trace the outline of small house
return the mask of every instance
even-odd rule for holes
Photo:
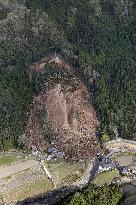
[[[129,168],[125,166],[123,168],[122,166],[120,170],[121,174],[126,175],[131,175],[131,172]]]
[[[116,167],[115,163],[111,162],[107,162],[109,163],[100,163],[99,167],[99,171],[108,171],[116,168]]]
[[[48,147],[48,153],[54,153],[58,152],[58,149],[54,147],[50,147],[49,149]]]

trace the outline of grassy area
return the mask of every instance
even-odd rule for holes
[[[112,181],[114,178],[119,177],[119,174],[117,170],[111,170],[113,171],[109,171],[103,172],[97,175],[94,181],[94,182],[97,186],[101,186]]]
[[[10,165],[12,163],[18,160],[18,158],[17,157],[9,156],[0,156],[0,166]]]
[[[59,160],[53,161],[55,160],[50,160],[45,162],[50,172],[57,181],[59,183],[63,182],[67,182],[68,184],[71,183],[71,180],[67,180],[68,178],[68,176],[74,176],[73,179],[78,178],[81,176],[86,167],[85,163],[84,162],[82,163],[78,162],[80,163],[71,164],[63,160]]]
[[[116,159],[114,158],[124,156],[129,156],[136,157],[136,153],[132,152],[119,152],[121,153],[114,154],[112,158],[112,159]]]
[[[45,162],[50,172],[54,178],[57,183],[58,181],[58,187],[62,186],[65,184],[70,184],[82,175],[82,171],[83,173],[87,165],[83,162],[81,164],[81,162],[73,164],[68,163],[63,160],[51,160]],[[40,194],[45,193],[53,189],[54,188],[52,184],[48,178],[44,178],[43,180],[40,179],[34,182],[31,182],[29,183],[13,189],[12,191],[10,190],[5,191],[7,192],[1,192],[1,194],[5,202],[12,203],[16,201],[18,201],[22,199],[36,196]],[[15,160],[10,161],[10,163],[18,159],[14,157],[10,158]],[[13,176],[8,176],[10,177],[5,178],[6,181],[11,179],[10,178]]]
[[[26,186],[19,187],[7,193],[3,193],[2,195],[5,200],[9,203],[9,202],[11,203],[16,201],[19,200],[26,198],[33,197],[40,194],[44,193],[51,190],[53,187],[51,183],[48,179],[41,179],[43,180],[38,180],[29,184],[24,185]]]
[[[128,166],[134,163],[135,163],[136,159],[136,153],[130,152],[123,152],[121,153],[120,153],[113,155],[112,160],[113,160],[119,163],[120,166]]]
[[[69,175],[65,177],[61,183],[61,187],[63,183],[63,185],[69,184],[73,184],[72,183],[79,179],[79,175],[77,174],[71,174],[73,175]]]

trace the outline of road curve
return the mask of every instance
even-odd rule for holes
[[[125,140],[120,138],[119,139],[110,141],[106,143],[105,142],[105,147],[110,150],[113,151],[132,151],[136,152],[136,141]]]
[[[12,165],[2,168],[0,168],[0,179],[6,177],[11,176],[9,175],[15,174],[21,171],[23,171],[27,169],[32,168],[38,165],[39,163],[38,161],[34,160],[27,160],[23,162],[22,162]]]

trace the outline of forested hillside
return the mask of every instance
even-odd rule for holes
[[[95,105],[102,123],[101,132],[104,133],[108,133],[112,138],[118,135],[121,137],[135,139],[136,135],[136,79],[136,60],[135,56],[136,48],[136,35],[135,37],[136,29],[136,2],[133,0],[125,0],[121,1],[117,0],[104,1],[100,0],[75,0],[77,1],[67,0],[64,1],[60,0],[52,0],[48,1],[38,0],[32,1],[26,1],[27,7],[35,9],[38,8],[46,11],[51,17],[65,32],[65,34],[70,42],[79,58],[79,64],[80,68],[84,74],[86,82],[88,86],[94,94],[94,103]]]
[[[109,205],[115,205],[119,204],[119,203],[123,196],[123,194],[121,190],[121,187],[117,185],[105,185],[101,187],[98,187],[94,185],[90,184],[88,186],[83,189],[81,190],[83,191],[78,191],[75,193],[71,195],[65,196],[64,199],[59,200],[56,204],[57,205],[82,205],[102,205],[100,204]]]
[[[23,134],[26,124],[26,120],[28,116],[29,106],[32,100],[32,96],[35,94],[34,85],[30,83],[28,76],[28,69],[29,65],[45,56],[50,52],[55,51],[71,58],[73,61],[80,70],[89,89],[94,94],[93,102],[101,122],[101,127],[99,131],[100,135],[104,133],[108,134],[112,138],[118,135],[124,138],[136,139],[136,60],[135,56],[136,48],[136,4],[135,0],[80,0],[18,0],[4,1],[0,0],[1,11],[0,18],[0,86],[0,150],[7,149],[18,146],[18,137]]]
[[[18,146],[18,137],[24,133],[24,129],[26,125],[27,114],[34,92],[34,86],[29,82],[28,73],[28,69],[29,65],[38,59],[42,57],[47,55],[47,53],[53,50],[65,49],[64,53],[65,52],[71,52],[69,43],[65,39],[63,31],[57,27],[57,25],[53,23],[45,12],[29,10],[24,5],[17,1],[7,1],[7,4],[2,5],[2,11],[7,13],[0,22],[0,86],[0,150],[16,147]]]

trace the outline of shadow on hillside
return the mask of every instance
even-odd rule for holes
[[[73,186],[69,187],[65,186],[65,187],[60,188],[56,190],[54,190],[50,192],[40,195],[37,196],[32,198],[28,198],[22,201],[17,202],[16,205],[51,205],[55,203],[60,199],[63,198],[64,195],[70,194],[77,190],[78,188]]]

